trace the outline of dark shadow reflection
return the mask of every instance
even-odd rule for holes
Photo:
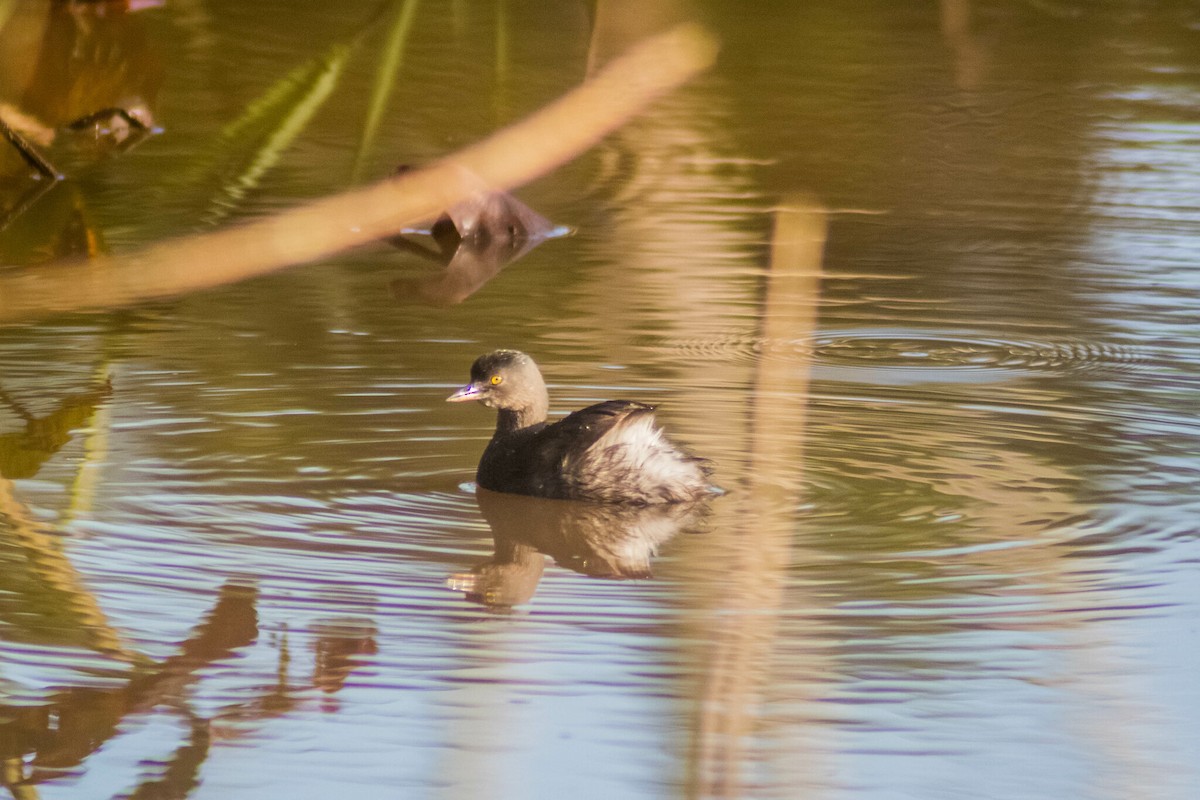
[[[0,784],[18,798],[33,797],[36,785],[54,780],[122,734],[121,722],[132,715],[165,712],[179,716],[190,732],[165,761],[164,768],[124,795],[133,798],[185,798],[198,783],[200,770],[208,755],[215,722],[224,724],[222,738],[228,738],[228,723],[239,720],[259,721],[286,713],[299,705],[298,694],[309,686],[290,687],[286,673],[289,659],[286,635],[281,641],[279,681],[247,691],[244,699],[222,706],[213,716],[201,716],[191,709],[187,699],[207,666],[232,657],[259,639],[256,587],[232,581],[222,587],[214,607],[172,657],[150,669],[143,668],[121,689],[70,687],[46,703],[33,706],[0,706]],[[360,621],[336,620],[318,625],[313,685],[327,695],[338,692],[347,677],[360,663],[356,656],[375,653],[374,626]]]
[[[466,572],[453,574],[447,581],[449,588],[463,592],[468,600],[492,607],[505,608],[526,603],[534,596],[544,570],[545,556],[550,556],[557,564],[589,577],[612,579],[652,578],[650,561],[662,545],[704,516],[707,503],[629,506],[546,499],[498,493],[479,488],[476,494],[479,507],[493,534],[495,555]]]
[[[45,705],[12,707],[0,706],[0,760],[4,765],[2,785],[18,797],[28,796],[29,789],[80,763],[119,733],[119,724],[124,717],[163,705],[171,708],[187,719],[191,733],[169,759],[164,773],[137,788],[130,797],[183,797],[196,783],[199,768],[207,755],[210,737],[207,720],[198,717],[183,704],[185,689],[194,681],[199,670],[256,641],[258,634],[256,606],[257,592],[253,587],[229,583],[221,589],[216,604],[174,655],[153,670],[136,676],[120,691],[71,686]]]
[[[374,624],[368,621],[354,618],[340,618],[317,621],[312,624],[311,631],[316,637],[314,644],[314,666],[312,684],[326,695],[333,695],[343,688],[348,677],[361,666],[361,657],[374,655],[378,652],[375,640],[376,630]]]
[[[429,226],[409,229],[387,240],[398,248],[444,265],[444,269],[433,275],[396,280],[390,286],[398,301],[443,306],[454,305],[471,296],[509,264],[522,257],[546,240],[568,235],[573,231],[565,226],[557,226],[511,194],[482,187],[473,196],[449,208]],[[401,167],[397,172],[405,172],[410,167]]]
[[[48,657],[51,672],[65,670],[79,676],[54,682],[59,688],[48,698],[9,700],[0,662],[0,785],[16,798],[37,797],[37,785],[61,779],[64,770],[73,770],[128,729],[121,723],[129,717],[165,713],[179,719],[187,733],[159,769],[124,796],[135,798],[185,797],[194,787],[213,738],[212,725],[232,719],[262,720],[285,712],[296,706],[298,692],[316,686],[327,695],[336,693],[357,665],[356,655],[374,652],[373,626],[344,621],[325,623],[317,629],[313,682],[297,687],[289,686],[286,638],[282,641],[278,679],[250,690],[209,715],[196,714],[188,701],[206,666],[229,658],[258,641],[257,588],[234,580],[222,587],[211,610],[168,659],[156,662],[125,643],[69,559],[62,535],[47,528],[16,493],[14,480],[34,478],[46,462],[70,440],[76,430],[93,422],[97,408],[112,392],[106,377],[86,391],[68,395],[47,413],[38,413],[0,387],[0,407],[23,422],[23,428],[0,435],[0,634],[6,647]]]

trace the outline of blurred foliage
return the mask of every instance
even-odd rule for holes
[[[219,186],[213,192],[211,205],[204,218],[207,223],[215,223],[234,210],[246,193],[257,186],[263,175],[275,165],[335,89],[353,49],[349,44],[337,43],[320,56],[302,63],[266,90],[260,97],[248,104],[243,114],[223,129],[193,169],[186,173],[185,184],[203,184],[215,179]]]

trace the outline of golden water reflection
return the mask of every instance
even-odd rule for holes
[[[535,498],[502,494],[479,488],[475,493],[481,513],[491,529],[495,551],[492,558],[448,579],[449,588],[463,592],[469,600],[502,609],[530,602],[544,571],[546,557],[552,558],[555,564],[590,577],[612,579],[646,579],[652,577],[651,560],[662,546],[684,530],[700,521],[707,510],[706,503],[629,506]]]

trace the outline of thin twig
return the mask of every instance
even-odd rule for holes
[[[54,180],[61,179],[61,175],[46,158],[41,155],[34,146],[27,141],[0,116],[0,132],[18,152],[27,163],[44,178]]]

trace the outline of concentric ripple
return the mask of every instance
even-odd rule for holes
[[[1149,361],[1149,356],[1138,349],[1111,343],[1088,341],[1017,340],[899,329],[868,329],[849,331],[827,331],[813,338],[779,339],[743,335],[678,342],[675,351],[678,357],[689,360],[738,362],[771,359],[808,359],[815,369],[916,370],[926,379],[938,380],[942,371],[988,370],[994,378],[1006,373],[1102,371],[1126,371],[1138,368]]]
[[[1131,348],[1100,342],[1068,341],[1024,341],[998,338],[994,339],[903,331],[868,331],[821,336],[814,343],[814,356],[818,362],[848,365],[866,364],[905,368],[950,368],[1063,371],[1067,370],[1126,369],[1145,361],[1144,355]]]

